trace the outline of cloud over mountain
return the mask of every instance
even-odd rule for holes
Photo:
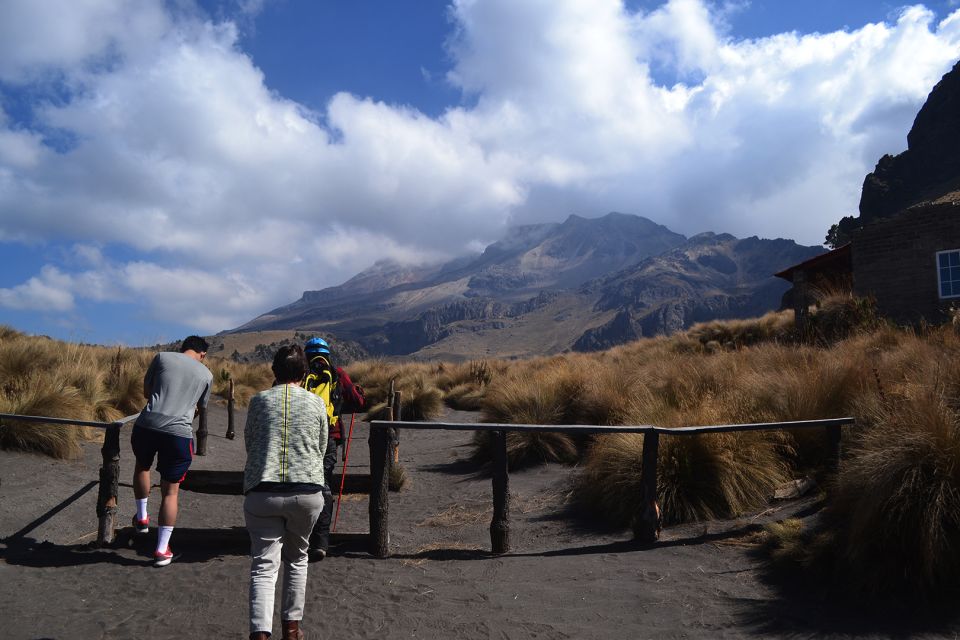
[[[906,7],[886,22],[828,34],[787,33],[749,41],[731,37],[720,9],[702,0],[671,0],[651,11],[630,11],[618,0],[457,0],[452,3],[449,80],[465,97],[436,118],[371,96],[336,94],[323,108],[310,108],[277,94],[242,45],[239,30],[250,13],[214,20],[190,2],[67,0],[45,3],[11,0],[0,8],[0,242],[94,246],[104,254],[101,263],[78,266],[56,259],[21,282],[0,290],[0,307],[72,309],[79,300],[113,299],[203,331],[219,330],[312,289],[339,283],[382,256],[404,261],[448,257],[499,238],[508,224],[561,220],[571,213],[594,214],[615,209],[643,214],[688,235],[712,229],[817,243],[831,223],[855,210],[862,178],[879,155],[904,149],[906,131],[928,91],[960,55],[960,12],[939,21],[923,6]]]

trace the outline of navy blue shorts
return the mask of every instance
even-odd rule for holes
[[[192,461],[193,455],[193,438],[181,437],[166,433],[134,426],[131,437],[131,443],[134,455],[138,466],[148,469],[152,467],[155,455],[157,459],[157,470],[163,480],[172,483],[178,483],[182,482]]]

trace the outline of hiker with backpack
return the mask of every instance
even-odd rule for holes
[[[310,540],[309,556],[311,560],[322,560],[328,554],[331,521],[333,512],[333,496],[330,484],[336,464],[338,448],[344,436],[340,417],[342,413],[357,413],[365,407],[365,399],[362,387],[354,383],[343,369],[334,365],[332,361],[329,344],[323,338],[315,337],[306,341],[304,350],[308,361],[308,372],[302,387],[320,396],[325,402],[330,425],[326,453],[323,459],[324,476],[327,480],[323,510],[313,530]]]
[[[277,577],[283,564],[281,607],[282,640],[303,640],[304,635],[300,625],[303,618],[307,586],[309,537],[324,505],[323,492],[328,481],[323,474],[323,459],[328,438],[328,422],[326,406],[320,397],[301,388],[307,369],[306,358],[300,345],[288,345],[278,349],[272,367],[277,382],[273,387],[257,394],[250,401],[244,432],[244,440],[247,458],[244,470],[244,516],[251,543],[249,602],[250,640],[266,640],[271,637]]]

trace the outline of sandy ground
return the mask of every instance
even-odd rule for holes
[[[562,505],[573,471],[554,465],[511,474],[513,552],[499,557],[488,554],[491,481],[463,462],[470,433],[408,431],[401,433],[400,460],[410,474],[411,486],[390,495],[391,558],[370,558],[360,535],[368,530],[366,495],[349,493],[343,500],[337,531],[344,535],[326,560],[311,564],[304,626],[311,638],[522,638],[957,637],[960,624],[850,614],[830,604],[794,593],[768,581],[744,536],[744,529],[763,520],[811,511],[811,501],[788,504],[754,518],[667,529],[660,544],[650,549],[637,548],[626,531],[608,531],[570,517]],[[170,545],[181,555],[172,565],[158,570],[150,566],[156,531],[136,539],[125,526],[114,549],[91,549],[96,527],[95,507],[99,446],[91,443],[80,461],[61,462],[33,455],[0,453],[0,639],[247,637],[248,544],[239,496],[182,491],[180,518]],[[225,440],[226,410],[212,408],[208,456],[195,458],[195,471],[240,471],[243,465],[242,432],[234,441]],[[122,461],[121,522],[127,524],[133,512],[129,431],[124,430]],[[357,423],[348,473],[368,473],[367,424]],[[156,489],[150,501],[151,520],[155,521],[159,500]],[[469,413],[446,417],[467,422]]]

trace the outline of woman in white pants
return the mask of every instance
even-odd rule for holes
[[[325,484],[323,461],[328,435],[327,409],[322,399],[300,387],[307,365],[302,349],[294,345],[282,347],[274,359],[275,386],[254,396],[249,405],[244,435],[247,457],[244,475],[244,515],[251,542],[250,609],[250,640],[265,640],[271,637],[276,583],[281,563],[284,568],[281,602],[282,640],[304,640],[300,625],[303,615],[308,565],[309,535],[323,508],[322,490]]]

